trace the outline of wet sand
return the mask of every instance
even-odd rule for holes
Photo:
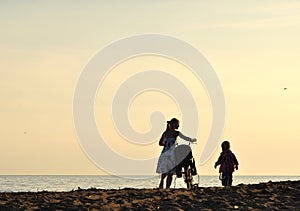
[[[0,193],[0,210],[300,210],[300,181],[284,181],[280,182],[272,182],[248,185],[242,184],[228,188],[218,187],[199,187],[192,190],[184,189],[171,189],[167,190],[151,189],[123,189],[117,190],[93,189],[79,190],[67,192],[47,192],[49,191],[34,192]]]

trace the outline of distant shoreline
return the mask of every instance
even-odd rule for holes
[[[22,209],[29,210],[39,209],[43,210],[48,209],[55,210],[59,209],[100,210],[171,210],[208,209],[217,209],[230,210],[234,209],[245,210],[250,209],[287,210],[300,210],[300,180],[294,181],[269,182],[256,184],[241,184],[229,188],[217,187],[200,187],[190,190],[184,188],[163,190],[155,189],[137,189],[133,188],[113,189],[99,189],[95,188],[85,189],[81,189],[73,191],[65,192],[44,191],[40,192],[0,192],[0,210]]]
[[[118,175],[100,174],[0,174],[0,176],[106,176],[125,177],[155,177],[159,176],[159,174],[151,175]],[[246,175],[248,174],[243,175],[239,174],[236,174],[236,176],[245,177],[300,177],[300,175],[271,175],[273,174],[267,175]],[[215,176],[218,174],[210,174],[212,175],[206,174],[202,174],[198,176]]]
[[[112,176],[108,175],[104,176],[99,175],[79,176],[75,175],[71,176],[65,175],[37,175],[39,176],[28,175],[19,176],[17,175],[13,176],[7,175],[9,176],[0,176],[0,192],[29,192],[52,191],[62,191],[64,192],[78,189],[78,187],[85,189],[91,188],[91,187],[99,189],[120,189],[124,188],[149,189],[158,188],[159,179],[159,175],[149,178],[134,176],[130,178],[121,176]],[[244,184],[255,184],[272,181],[274,182],[285,181],[293,181],[300,180],[300,176],[246,176],[234,175],[233,185]],[[193,183],[199,183],[199,187],[217,187],[221,186],[219,175],[208,176],[201,175],[194,177]],[[174,177],[171,188],[185,188],[186,186],[183,178],[178,178]]]

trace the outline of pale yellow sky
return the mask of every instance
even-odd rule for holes
[[[241,165],[237,175],[300,175],[299,157],[300,141],[298,137],[300,113],[300,86],[299,82],[300,56],[300,2],[291,0],[217,1],[193,1],[188,3],[181,1],[153,1],[149,2],[133,1],[75,1],[27,1],[23,3],[16,1],[0,1],[0,8],[0,97],[0,174],[105,174],[83,152],[78,142],[73,122],[72,103],[76,84],[82,70],[95,53],[110,43],[128,36],[147,33],[167,34],[188,42],[203,53],[213,67],[221,82],[224,92],[226,104],[226,122],[221,141],[228,138]],[[194,151],[194,157],[198,160],[210,129],[211,117],[209,100],[204,88],[189,75],[179,73],[185,68],[174,62],[160,57],[144,57],[130,60],[118,66],[124,75],[131,74],[140,69],[159,68],[180,78],[189,87],[199,106],[199,117],[202,125],[197,136],[199,141]],[[118,137],[112,126],[109,111],[112,94],[122,77],[115,69],[106,79],[101,90],[96,97],[95,112],[99,130],[105,131],[105,135],[113,140],[109,145],[115,150],[127,157],[144,158],[158,156],[161,149],[156,143],[146,147],[130,145]],[[172,100],[166,96],[149,92],[136,98],[129,110],[130,121],[135,129],[145,131],[149,129],[149,117],[152,110],[160,110],[169,118],[180,115],[180,110]],[[220,146],[210,160],[198,168],[201,175],[219,174],[212,166],[220,152]],[[102,104],[103,97],[107,100]]]

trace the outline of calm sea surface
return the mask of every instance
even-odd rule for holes
[[[128,177],[114,176],[76,176],[62,175],[58,176],[50,175],[52,176],[40,175],[36,176],[32,175],[28,176],[10,176],[2,175],[0,178],[0,192],[25,192],[29,191],[33,192],[42,191],[66,191],[77,190],[79,187],[83,189],[93,188],[104,189],[136,188],[140,189],[143,188],[158,188],[159,176],[132,176]],[[240,176],[238,175],[234,177],[233,185],[244,184],[256,184],[261,182],[295,180],[300,180],[300,176]],[[199,183],[200,187],[220,186],[220,182],[217,175],[215,176],[194,176],[194,183]],[[185,185],[182,178],[175,179],[175,175],[172,184],[171,188],[183,188]]]

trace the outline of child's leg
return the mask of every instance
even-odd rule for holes
[[[228,181],[227,173],[223,172],[222,175],[222,186],[227,186],[227,179]]]
[[[232,172],[231,172],[229,173],[228,174],[228,186],[232,186]]]
[[[222,175],[222,185],[225,186],[231,186],[232,182],[232,172],[223,172]]]

